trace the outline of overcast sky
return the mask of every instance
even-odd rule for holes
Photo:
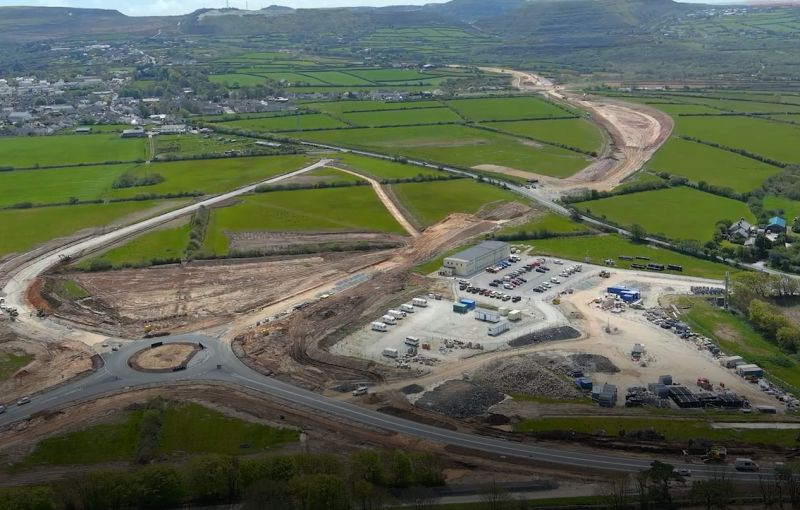
[[[116,9],[126,14],[135,16],[148,15],[163,15],[184,14],[205,7],[225,7],[226,0],[0,0],[0,6],[23,5],[76,7]],[[318,7],[357,6],[367,5],[371,6],[402,5],[433,3],[438,0],[287,0],[283,1],[275,0],[229,0],[232,7],[258,9],[273,4],[284,5],[292,7]],[[680,0],[695,3],[735,3],[735,0]]]

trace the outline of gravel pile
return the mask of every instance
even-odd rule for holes
[[[474,375],[473,379],[478,385],[490,387],[507,394],[522,393],[552,399],[565,400],[579,398],[583,395],[576,386],[567,378],[560,375],[546,366],[537,355],[524,355],[505,360],[501,360],[490,364],[480,370]]]
[[[485,414],[491,406],[500,402],[506,398],[504,394],[492,387],[468,381],[448,381],[425,394],[417,401],[415,405],[422,408],[435,411],[457,419],[463,419]]]
[[[604,356],[600,355],[582,353],[568,356],[568,360],[571,368],[590,373],[616,373],[620,371],[620,369]]]
[[[509,344],[512,347],[520,347],[538,343],[553,341],[565,340],[579,338],[582,334],[577,330],[569,326],[559,326],[561,327],[550,328],[524,335],[510,341]]]

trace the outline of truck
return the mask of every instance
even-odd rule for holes
[[[734,466],[737,471],[748,472],[753,472],[758,471],[759,467],[752,459],[746,458],[736,458]]]
[[[373,322],[371,325],[371,329],[374,331],[384,332],[388,331],[388,329],[387,324],[386,324],[382,322]]]
[[[420,343],[420,339],[417,337],[411,336],[407,336],[405,339],[405,344],[411,347],[419,347]]]
[[[382,355],[386,357],[395,359],[398,358],[399,354],[397,349],[395,348],[385,348],[382,353]]]
[[[412,302],[413,306],[420,307],[427,307],[428,303],[427,299],[423,298],[413,298]]]
[[[388,309],[387,315],[389,315],[395,318],[396,319],[401,320],[406,317],[406,313],[402,311],[394,309],[390,309],[389,311]]]
[[[397,322],[396,318],[390,315],[383,315],[381,319],[382,322],[388,325],[395,325]]]
[[[414,308],[413,304],[405,303],[407,304],[402,304],[400,307],[401,310],[407,313],[414,313]]]

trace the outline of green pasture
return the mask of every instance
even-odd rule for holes
[[[300,86],[301,84],[308,85],[324,85],[327,83],[323,81],[310,76],[294,72],[268,72],[263,75],[275,81],[290,83],[296,86]]]
[[[84,268],[90,267],[93,260],[101,259],[110,262],[114,267],[131,266],[147,266],[155,259],[168,260],[181,259],[188,243],[190,229],[187,216],[184,226],[164,228],[146,233],[106,252],[101,255],[79,263],[77,267]]]
[[[506,202],[521,201],[520,197],[512,193],[488,184],[483,184],[471,179],[460,179],[458,180],[421,183],[403,183],[392,185],[389,188],[396,197],[402,206],[413,218],[416,224],[423,227],[427,227],[440,221],[452,213],[475,213],[485,207],[489,207]]]
[[[464,99],[448,101],[449,106],[471,120],[476,121],[501,120],[510,120],[543,117],[551,118],[568,117],[572,115],[549,102],[535,97],[526,96],[524,97],[496,98]]]
[[[350,74],[372,82],[388,82],[411,81],[416,81],[425,80],[438,77],[439,75],[420,72],[415,70],[407,69],[389,69],[376,69],[349,71]]]
[[[796,145],[800,137],[800,126],[782,123],[751,117],[728,116],[726,117],[681,117],[676,120],[676,130],[678,134],[716,143],[729,147],[742,149],[786,163],[800,163],[800,151]]]
[[[346,113],[377,110],[400,110],[422,108],[434,108],[441,107],[442,103],[435,101],[393,101],[387,102],[383,101],[363,100],[346,100],[344,101],[337,101],[306,103],[301,103],[300,106],[311,109],[336,115]]]
[[[794,219],[800,217],[800,201],[793,200],[788,198],[769,195],[762,200],[764,210],[771,211],[782,211],[779,215],[787,219],[790,225]]]
[[[36,170],[21,170],[9,172],[0,172],[0,207],[5,207],[29,201],[33,204],[66,203],[73,197],[82,200],[93,200],[110,196],[111,187],[115,179],[136,166],[131,164],[92,166]]]
[[[374,85],[374,83],[354,75],[339,71],[315,71],[313,72],[304,72],[303,75],[316,79],[324,83],[335,86],[367,86]]]
[[[18,210],[14,209],[0,211],[0,222],[3,226],[3,234],[0,238],[0,256],[15,252],[20,253],[53,239],[70,235],[87,228],[95,228],[117,222],[130,215],[143,212],[155,206],[158,202],[150,201],[138,201],[132,202],[48,207]]]
[[[397,110],[389,110],[369,112],[358,112],[341,114],[341,118],[355,125],[368,127],[381,126],[387,126],[447,123],[456,123],[463,122],[461,118],[451,110],[445,107],[438,107],[434,108],[421,108]]]
[[[588,209],[597,217],[606,218],[624,227],[639,224],[649,233],[677,240],[690,239],[704,243],[712,238],[718,221],[726,219],[733,221],[743,218],[752,223],[756,220],[745,203],[707,193],[686,187],[673,187],[671,188],[614,196],[609,198],[573,204],[580,212]]]
[[[703,181],[715,186],[730,188],[739,193],[751,191],[759,187],[769,177],[780,172],[779,168],[724,150],[694,142],[671,138],[656,154],[646,167],[655,172],[663,172],[684,177],[695,183]]]
[[[448,174],[441,171],[407,164],[380,159],[362,156],[350,153],[337,155],[337,159],[350,168],[358,172],[379,180],[388,179],[406,179],[415,177],[419,175],[428,176],[446,176]]]
[[[506,227],[499,231],[498,234],[511,234],[524,233],[547,232],[555,234],[571,234],[583,232],[588,232],[588,228],[584,225],[561,215],[553,213],[545,213],[535,217],[524,223],[519,225]]]
[[[388,128],[367,128],[291,133],[295,137],[326,144],[341,145],[384,153],[422,159],[431,162],[466,167],[478,167],[482,165],[495,165],[557,177],[569,177],[589,164],[585,157],[577,153],[556,147],[538,145],[534,142],[502,134],[460,125],[443,125]]]
[[[29,354],[13,352],[0,352],[0,381],[4,381],[10,378],[14,373],[34,360],[34,356]]]
[[[207,135],[181,134],[183,135],[160,135],[155,138],[156,150],[156,159],[165,157],[174,158],[188,158],[201,156],[222,155],[229,151],[235,151],[240,153],[248,151],[256,151],[269,152],[270,148],[255,145],[255,140],[247,138],[238,138],[228,135],[223,136]]]
[[[619,260],[618,256],[647,257],[654,263],[682,265],[684,271],[678,274],[708,278],[722,279],[727,271],[732,270],[729,266],[711,262],[650,245],[632,242],[615,234],[556,238],[518,242],[514,244],[525,244],[533,247],[533,253],[602,265],[606,259],[613,259],[620,268],[628,269],[630,262]]]
[[[230,74],[212,75],[208,76],[208,78],[211,83],[220,84],[229,88],[250,87],[266,84],[267,80],[265,77],[248,74],[243,74],[234,73]]]
[[[203,249],[218,255],[228,254],[228,239],[225,232],[288,231],[375,231],[402,234],[406,233],[384,207],[370,186],[286,191],[263,193],[246,196],[237,205],[212,211]]]
[[[21,137],[0,137],[0,167],[26,168],[52,166],[66,166],[90,163],[125,162],[146,159],[146,140],[138,138],[134,139],[122,139],[117,134],[39,136]]]
[[[546,142],[563,144],[583,150],[599,152],[604,142],[603,132],[585,119],[558,119],[556,120],[524,121],[498,122],[485,124],[488,127],[501,130],[508,133],[532,138]]]
[[[271,132],[277,132],[303,130],[326,129],[331,129],[347,127],[347,125],[338,120],[323,114],[306,114],[304,115],[297,115],[238,120],[227,122],[224,125],[229,128],[234,128],[252,131]]]

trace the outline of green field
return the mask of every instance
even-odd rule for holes
[[[303,179],[307,177],[314,179],[314,183],[319,184],[319,183],[332,184],[343,183],[366,182],[365,179],[359,177],[332,167],[324,167],[300,176],[299,179]]]
[[[10,172],[0,172],[0,208],[24,202],[30,202],[34,204],[65,203],[72,197],[82,200],[92,200],[110,197],[112,184],[117,177],[135,167],[135,164],[82,167],[75,167],[39,170],[22,170]]]
[[[213,75],[207,76],[210,82],[224,85],[230,88],[248,87],[261,85],[266,83],[266,78],[262,76],[256,76],[248,74],[238,74],[235,73],[231,74]]]
[[[728,355],[742,355],[748,362],[758,364],[771,375],[795,387],[800,389],[800,363],[782,353],[779,346],[766,340],[742,318],[731,313],[712,306],[701,298],[679,297],[679,308],[684,311],[683,319],[692,326],[694,330],[715,340]]]
[[[228,254],[228,239],[224,232],[291,231],[372,231],[404,234],[405,232],[384,207],[370,186],[273,192],[245,196],[238,205],[212,211],[211,218],[203,247],[205,251],[219,255]]]
[[[388,179],[405,179],[412,178],[419,175],[428,176],[438,176],[449,175],[444,172],[427,168],[385,160],[361,156],[350,153],[337,155],[337,159],[349,168],[379,180]]]
[[[399,110],[403,109],[436,108],[444,105],[437,101],[406,101],[400,102],[396,101],[386,102],[382,101],[360,100],[348,100],[346,101],[336,101],[309,103],[301,104],[300,106],[311,109],[336,115],[353,112],[380,110]]]
[[[450,214],[458,212],[463,213],[475,213],[487,205],[523,200],[516,195],[491,185],[479,183],[471,179],[461,179],[450,181],[419,183],[404,183],[392,185],[390,188],[406,211],[410,213],[417,225],[427,227],[440,221]]]
[[[546,101],[535,97],[513,97],[511,98],[489,98],[454,100],[446,102],[449,106],[471,120],[476,121],[499,120],[510,120],[530,118],[548,118],[569,117],[574,115]]]
[[[159,436],[158,452],[167,457],[183,457],[188,454],[215,453],[233,455],[262,452],[298,440],[298,433],[294,430],[274,428],[229,417],[194,403],[169,404],[163,412],[163,420]],[[137,446],[143,410],[127,411],[112,423],[93,426],[82,430],[43,440],[26,459],[15,467],[21,469],[44,466],[88,465],[116,461],[133,461]],[[246,443],[251,446],[244,451],[240,446]]]
[[[15,352],[0,352],[0,381],[4,381],[11,377],[16,371],[30,363],[34,359],[33,355],[17,353]]]
[[[671,138],[656,154],[646,167],[655,172],[663,172],[684,177],[695,183],[703,181],[711,185],[730,188],[737,192],[741,193],[757,189],[770,176],[780,172],[779,168],[723,150],[694,142]]]
[[[313,71],[311,72],[303,72],[303,75],[320,81],[326,84],[334,86],[366,86],[375,85],[372,82],[344,72],[338,71]]]
[[[435,108],[421,108],[397,110],[389,110],[370,112],[345,113],[340,117],[354,125],[367,127],[382,126],[407,125],[445,123],[455,123],[462,122],[462,119],[450,109],[443,107],[437,107]]]
[[[308,114],[304,115],[294,115],[253,119],[237,120],[224,123],[224,127],[251,131],[270,132],[296,131],[300,130],[331,129],[347,127],[347,125],[325,114]]]
[[[783,197],[778,197],[770,195],[763,198],[763,207],[765,210],[782,211],[779,215],[787,219],[790,225],[796,217],[800,217],[800,201],[793,200]]]
[[[681,135],[693,137],[702,140],[716,143],[729,147],[742,149],[786,163],[800,163],[800,152],[795,145],[800,138],[800,126],[785,124],[757,118],[738,117],[680,117],[676,122],[676,132]]]
[[[391,82],[414,81],[421,81],[428,80],[439,77],[434,74],[427,74],[415,70],[405,69],[373,69],[371,70],[364,70],[352,71],[348,73],[373,82]]]
[[[571,220],[563,216],[553,213],[545,213],[534,218],[521,225],[506,227],[499,231],[499,234],[512,234],[524,232],[532,233],[535,232],[547,232],[557,234],[570,234],[589,231],[585,225]]]
[[[754,224],[756,219],[744,203],[695,190],[687,187],[673,187],[665,189],[621,195],[598,200],[574,204],[576,208],[582,211],[589,209],[593,215],[610,220],[624,227],[637,224],[645,228],[648,234],[660,235],[674,240],[692,239],[704,243],[712,238],[718,221],[727,219],[733,221],[743,218]]]
[[[751,444],[766,444],[784,447],[796,447],[796,430],[732,429],[716,429],[711,426],[712,419],[636,417],[611,417],[581,416],[579,417],[546,417],[533,420],[523,420],[514,425],[514,429],[519,432],[538,432],[558,430],[590,434],[594,434],[603,429],[605,437],[618,437],[621,431],[654,430],[663,433],[668,441],[686,441],[699,438],[714,441],[735,441]]]
[[[588,165],[587,158],[574,152],[551,146],[538,146],[533,142],[505,135],[460,125],[444,125],[389,128],[368,128],[292,133],[295,137],[328,144],[341,145],[395,155],[402,155],[437,163],[466,167],[477,167],[481,165],[495,165],[557,177],[568,177]]]
[[[161,229],[146,233],[120,246],[113,248],[99,256],[80,263],[78,267],[85,268],[91,265],[92,260],[100,259],[110,262],[115,268],[129,265],[138,266],[147,266],[154,259],[168,260],[181,259],[186,248],[189,238],[189,228],[188,224],[178,227]]]
[[[603,135],[599,129],[589,122],[583,119],[559,119],[555,120],[529,121],[517,121],[490,123],[486,124],[489,128],[498,129],[513,134],[528,137],[547,142],[563,144],[589,152],[601,150],[604,140]]]
[[[4,225],[3,234],[0,238],[0,256],[15,252],[23,252],[49,240],[73,234],[82,229],[104,226],[118,221],[134,213],[140,213],[154,207],[158,203],[151,201],[138,201],[117,203],[49,207],[21,210],[0,210],[0,224]],[[171,205],[178,205],[178,201]],[[161,206],[166,204],[162,201]]]
[[[156,158],[170,157],[175,158],[184,158],[213,155],[221,155],[229,151],[235,151],[241,153],[247,151],[257,151],[263,153],[270,153],[272,149],[255,145],[255,140],[248,138],[234,138],[230,136],[211,136],[185,134],[181,135],[160,135],[154,139],[156,146]]]
[[[647,257],[654,263],[683,265],[683,274],[707,278],[722,279],[727,271],[732,269],[728,266],[700,259],[661,248],[643,244],[634,243],[615,234],[613,235],[602,235],[559,238],[525,241],[520,243],[533,246],[533,253],[603,265],[606,259],[613,259],[620,268],[628,269],[629,262],[618,260],[618,256]]]
[[[51,166],[65,166],[89,163],[126,162],[146,159],[146,139],[121,139],[117,134],[98,134],[96,135],[62,135],[52,136],[6,137],[0,138],[0,167],[29,168]]]

